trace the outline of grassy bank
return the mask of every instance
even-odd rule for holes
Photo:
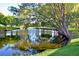
[[[71,41],[67,46],[60,48],[55,49],[51,49],[45,50],[45,51],[41,53],[35,54],[35,56],[79,56],[79,38],[72,40]]]

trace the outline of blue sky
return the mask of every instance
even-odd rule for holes
[[[13,14],[9,11],[8,10],[7,8],[10,6],[13,6],[18,7],[18,3],[0,3],[0,12],[4,14],[5,15],[11,15]]]

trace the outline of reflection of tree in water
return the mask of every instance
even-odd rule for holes
[[[3,44],[0,44],[0,48],[4,47],[3,46]]]
[[[50,30],[50,33],[48,30],[44,30],[46,31],[42,33],[39,29],[35,28],[28,28],[26,32],[26,30],[21,30],[20,33],[21,33],[20,36],[22,40],[20,40],[18,46],[21,45],[22,45],[23,50],[24,49],[27,49],[27,46],[31,48],[37,48],[35,49],[40,48],[38,49],[45,48],[45,49],[52,48],[56,48],[66,45],[68,41],[67,39],[68,39],[65,35],[61,34],[59,34],[57,30]],[[41,33],[40,34],[40,32],[41,32]]]

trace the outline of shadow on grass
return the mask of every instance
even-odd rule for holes
[[[58,49],[53,53],[52,53],[47,56],[79,56],[79,41],[75,42],[73,42],[66,46]]]

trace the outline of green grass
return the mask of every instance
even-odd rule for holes
[[[35,56],[79,56],[79,38],[71,40],[71,42],[66,46],[61,48],[53,49],[48,49],[41,53],[35,54]]]
[[[79,31],[70,31],[71,39],[74,39],[79,38]]]
[[[79,31],[79,28],[68,28],[69,31]]]

